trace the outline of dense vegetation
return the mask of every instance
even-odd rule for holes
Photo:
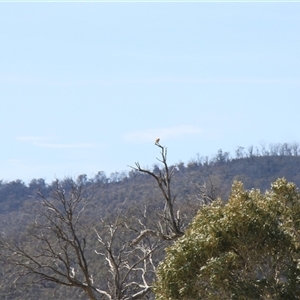
[[[205,206],[200,210],[183,237],[167,249],[167,257],[160,265],[157,273],[158,279],[155,287],[157,299],[182,300],[210,299],[214,300],[227,299],[245,300],[250,299],[300,299],[300,293],[300,254],[299,250],[300,246],[300,195],[294,183],[289,183],[284,179],[278,179],[264,195],[258,190],[245,191],[241,182],[234,182],[229,202],[216,201],[210,206]]]
[[[143,226],[150,228],[159,223],[158,218],[159,212],[164,210],[164,204],[160,201],[162,194],[159,186],[155,185],[155,180],[148,174],[132,168],[129,172],[112,173],[108,178],[105,173],[100,171],[97,175],[92,178],[82,175],[75,179],[68,178],[47,184],[43,179],[33,179],[28,185],[20,180],[10,182],[0,181],[0,223],[2,236],[8,237],[17,243],[29,245],[33,248],[35,242],[28,236],[28,232],[35,233],[33,224],[45,221],[38,219],[37,214],[45,204],[42,200],[53,199],[53,191],[63,191],[72,196],[72,186],[80,187],[84,192],[81,199],[90,198],[90,205],[85,208],[81,225],[80,232],[90,248],[87,257],[98,282],[99,288],[104,288],[109,279],[105,267],[105,259],[100,255],[95,255],[94,250],[100,253],[106,246],[112,232],[107,229],[108,223],[116,229],[114,242],[117,250],[122,248],[122,236],[128,236],[135,237],[131,229],[139,226],[131,217],[144,214]],[[281,144],[271,145],[268,150],[264,147],[259,148],[249,147],[246,151],[243,147],[238,147],[234,156],[221,150],[211,159],[198,156],[186,164],[182,163],[168,167],[172,172],[172,194],[178,206],[185,204],[180,209],[184,229],[190,223],[200,206],[218,198],[227,199],[230,194],[232,183],[236,180],[242,181],[246,189],[258,188],[264,191],[278,178],[284,177],[300,186],[300,147],[296,144]],[[25,285],[26,280],[18,280],[18,284],[14,283],[14,269],[4,259],[0,266],[0,278],[1,282],[0,299],[87,299],[86,294],[81,291],[79,287],[69,288],[49,282],[43,281],[38,285]],[[163,249],[172,242],[165,241],[157,244],[158,249],[153,259],[155,265],[164,258]],[[123,219],[118,223],[114,223],[116,218],[121,215],[127,218],[125,222],[131,222],[130,230],[122,225]],[[152,174],[163,175],[163,164],[153,165]],[[90,229],[95,229],[97,233],[103,237],[105,242],[101,244],[95,232]],[[149,244],[153,245],[153,240],[147,236]],[[152,299],[154,294],[147,294],[148,299]],[[37,196],[38,191],[42,197]],[[123,253],[128,253],[128,249]],[[149,273],[153,272],[152,268]]]

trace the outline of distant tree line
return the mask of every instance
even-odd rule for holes
[[[217,154],[213,155],[211,158],[207,156],[201,156],[197,153],[197,157],[189,161],[188,166],[195,165],[209,165],[228,162],[229,161],[237,159],[257,157],[266,156],[300,156],[300,144],[296,142],[292,143],[272,143],[267,146],[262,142],[259,147],[250,146],[246,148],[242,146],[238,146],[235,151],[233,157],[230,152],[225,152],[221,149],[218,150]]]
[[[259,147],[250,146],[246,148],[239,145],[232,156],[230,152],[219,149],[217,153],[211,157],[197,155],[187,163],[181,162],[169,168],[175,168],[177,174],[187,174],[194,171],[201,172],[200,176],[210,177],[212,173],[217,173],[222,170],[215,170],[226,163],[233,162],[245,159],[252,159],[258,157],[300,157],[300,146],[298,142],[292,143],[277,143],[266,145],[262,143]],[[0,180],[0,213],[11,211],[18,209],[25,199],[30,199],[37,191],[41,191],[45,196],[49,196],[50,191],[56,186],[56,179],[52,183],[48,183],[42,178],[37,179],[33,179],[27,184],[23,181],[19,179],[8,182],[4,180]],[[126,185],[133,181],[141,183],[145,182],[148,176],[134,169],[128,171],[112,172],[109,177],[104,171],[100,171],[90,178],[85,174],[80,175],[74,180],[78,183],[86,187],[92,186],[100,188],[105,186],[115,190],[116,185]],[[162,166],[158,164],[154,164],[151,171],[157,174],[160,172]],[[62,184],[68,186],[70,178],[60,180]],[[263,163],[270,164],[266,159]],[[240,171],[234,171],[238,173]]]
[[[242,146],[238,146],[235,151],[234,155],[227,151],[219,149],[217,153],[211,157],[198,154],[188,162],[186,167],[182,161],[175,165],[181,171],[185,168],[188,168],[195,165],[204,166],[228,162],[237,159],[266,156],[300,156],[300,145],[297,141],[292,143],[272,143],[267,146],[263,143],[255,147],[252,145],[246,148]],[[77,181],[85,185],[98,184],[107,184],[109,183],[125,181],[129,179],[140,177],[145,177],[145,174],[142,174],[136,170],[132,169],[129,171],[112,172],[108,177],[104,171],[100,171],[91,178],[89,178],[85,173],[78,176]],[[18,179],[7,183],[4,179],[0,180],[0,191],[5,190],[8,192],[13,189],[22,194],[30,193],[37,189],[41,189],[45,190],[48,187],[55,184],[56,180],[53,181],[52,184],[48,185],[43,178],[33,179],[26,185],[22,180]],[[157,173],[160,169],[160,166],[154,163],[152,171]],[[24,187],[28,187],[28,189],[24,189]]]

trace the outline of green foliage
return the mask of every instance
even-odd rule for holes
[[[179,299],[183,300],[204,299],[300,299],[300,196],[294,183],[289,183],[284,179],[278,179],[264,195],[258,190],[245,191],[242,182],[234,181],[229,201],[225,204],[220,200],[215,202],[210,206],[203,206],[195,217],[185,235],[167,249],[167,257],[160,265],[157,272],[158,278],[154,288],[158,300],[170,300]]]

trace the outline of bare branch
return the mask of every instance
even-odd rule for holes
[[[28,229],[25,241],[21,243],[16,241],[7,241],[4,248],[7,263],[9,263],[15,268],[16,282],[23,278],[27,278],[30,283],[38,283],[44,281],[48,281],[67,286],[79,287],[87,294],[90,299],[96,300],[95,290],[86,257],[86,237],[79,223],[80,218],[87,204],[84,199],[82,187],[77,185],[72,181],[67,193],[56,180],[55,187],[52,192],[52,197],[48,199],[40,192],[38,194],[41,200],[41,209],[37,210],[37,216],[35,221]]]
[[[167,163],[167,148],[166,148],[159,144],[159,141],[154,144],[160,148],[161,159],[156,159],[163,164],[163,170],[156,174],[149,170],[142,168],[138,162],[135,163],[135,167],[129,166],[133,169],[138,171],[149,175],[155,179],[162,194],[164,199],[165,207],[164,212],[161,216],[166,228],[164,231],[153,233],[152,231],[148,231],[140,234],[140,238],[149,234],[158,236],[164,239],[169,240],[173,240],[183,235],[182,221],[177,217],[180,217],[180,213],[175,214],[175,210],[174,205],[176,196],[172,196],[171,189],[171,179],[176,169],[174,166],[171,171]]]

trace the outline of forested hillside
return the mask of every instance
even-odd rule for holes
[[[147,207],[148,218],[145,223],[154,223],[157,217],[156,212],[163,209],[161,188],[156,184],[154,176],[150,176],[145,172],[140,172],[136,167],[126,172],[114,173],[108,176],[102,171],[92,178],[82,175],[75,179],[68,178],[48,184],[42,179],[33,179],[28,185],[20,180],[9,182],[2,180],[0,184],[0,223],[2,235],[16,237],[20,243],[27,241],[26,231],[37,219],[37,209],[44,199],[53,198],[53,191],[63,191],[62,195],[73,192],[70,188],[75,184],[86,191],[82,198],[92,198],[92,204],[85,209],[84,232],[89,238],[93,247],[87,257],[91,260],[94,270],[98,274],[99,286],[103,287],[108,279],[105,269],[105,260],[100,256],[92,256],[93,252],[97,247],[97,239],[96,234],[92,235],[92,228],[96,228],[103,220],[114,220],[119,213],[132,217]],[[198,208],[207,201],[212,201],[219,197],[226,200],[229,195],[233,181],[238,180],[242,181],[246,189],[258,188],[264,191],[278,178],[284,177],[300,187],[300,153],[297,144],[290,145],[285,144],[272,146],[267,151],[263,146],[260,150],[249,147],[247,151],[239,147],[234,156],[221,150],[212,158],[197,157],[186,163],[181,162],[174,166],[167,166],[172,172],[171,190],[179,208],[181,203],[186,203],[181,212],[186,226],[194,216]],[[54,283],[42,282],[42,286],[38,285],[31,286],[14,284],[13,269],[4,261],[0,267],[0,276],[1,282],[0,299],[87,299],[85,294],[80,292],[79,288],[71,288],[58,286]],[[165,173],[164,165],[160,162],[148,171],[163,180]],[[163,248],[170,242],[164,242],[159,253],[154,259],[159,260],[163,258]],[[99,226],[99,232],[104,236],[109,234],[104,227]],[[151,293],[147,297],[139,299],[151,299]]]
[[[173,181],[174,194],[178,195],[178,197],[184,197],[195,194],[196,185],[206,183],[209,187],[213,186],[215,195],[213,196],[221,196],[228,195],[233,180],[237,179],[243,181],[246,189],[257,188],[264,190],[268,188],[271,182],[280,177],[284,177],[288,180],[300,185],[300,151],[296,150],[293,151],[293,147],[285,144],[276,147],[277,150],[269,151],[256,149],[255,154],[252,146],[247,153],[243,153],[241,148],[237,149],[235,158],[231,158],[230,154],[221,150],[212,158],[204,157],[197,157],[192,159],[187,163],[180,162],[176,166],[176,172]],[[153,181],[150,177],[129,168],[128,172],[123,171],[113,173],[108,176],[103,171],[99,171],[93,178],[88,178],[85,174],[79,176],[75,180],[87,187],[93,186],[98,199],[106,213],[110,213],[121,204],[123,206],[125,200],[126,205],[138,202],[148,201],[156,197],[156,190]],[[56,180],[49,184],[46,183],[44,179],[32,179],[30,183],[26,184],[20,180],[8,182],[0,180],[0,213],[5,214],[11,212],[20,210],[25,203],[33,200],[38,189],[47,197]],[[158,171],[161,166],[156,163],[153,167],[153,172]],[[68,183],[69,178],[62,180],[62,182]]]

